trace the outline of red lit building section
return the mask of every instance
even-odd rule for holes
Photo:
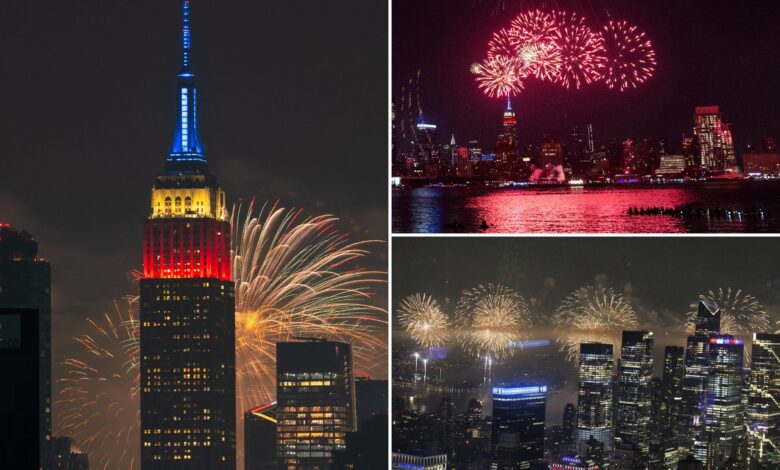
[[[145,225],[144,250],[144,277],[160,279],[183,278],[213,278],[226,281],[231,280],[230,250],[230,222],[207,218],[162,218],[160,219],[147,219]]]

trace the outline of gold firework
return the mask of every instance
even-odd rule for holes
[[[578,289],[571,293],[556,310],[553,320],[560,351],[564,353],[567,359],[575,362],[579,356],[579,348],[581,343],[596,342],[613,345],[613,351],[620,351],[623,330],[635,330],[638,324],[636,315],[631,305],[623,295],[615,293],[612,288],[606,288],[602,286],[586,286]]]
[[[458,327],[457,337],[466,352],[478,357],[487,356],[498,361],[511,355],[514,350],[512,343],[526,338],[532,324],[530,313],[527,303],[523,297],[510,288],[500,285],[487,284],[468,290],[464,290],[456,308],[456,323]]]
[[[425,348],[441,347],[448,338],[448,318],[441,310],[438,301],[431,296],[417,293],[406,297],[401,303],[398,312],[398,318],[400,323],[420,347]]]

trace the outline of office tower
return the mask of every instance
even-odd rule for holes
[[[519,470],[520,468],[530,468],[527,466],[521,467],[521,463],[524,463],[522,459],[522,444],[520,436],[514,432],[505,432],[500,434],[498,441],[492,448],[493,457],[491,463],[490,470]]]
[[[551,137],[546,137],[545,142],[541,145],[539,153],[539,167],[544,168],[552,168],[563,164],[563,149],[562,144],[558,143]]]
[[[693,451],[694,446],[702,446],[705,405],[707,398],[707,382],[709,375],[709,356],[710,338],[718,335],[720,330],[721,310],[715,305],[702,300],[698,303],[694,335],[688,337],[685,354],[685,370],[682,387],[681,425],[684,426],[682,448],[689,452]]]
[[[727,335],[709,338],[709,377],[707,381],[707,396],[705,408],[704,431],[702,445],[694,447],[694,456],[704,462],[706,468],[711,469],[720,468],[729,457],[739,457],[744,431],[743,376],[744,342]]]
[[[632,443],[644,454],[648,453],[649,439],[648,430],[650,426],[651,404],[651,383],[653,368],[653,347],[654,337],[652,332],[646,331],[623,331],[620,364],[618,374],[618,390],[616,438],[624,442]]]
[[[356,404],[351,345],[345,343],[313,339],[296,342],[276,343],[277,392],[277,460],[279,467],[289,470],[329,469],[334,451],[344,449],[346,434],[356,430]]]
[[[210,172],[199,139],[197,125],[195,77],[190,68],[189,0],[183,2],[183,65],[178,77],[179,107],[174,143],[165,163],[165,172],[158,176],[152,190],[151,214],[145,222],[143,278],[140,282],[140,363],[141,469],[146,470],[161,468],[236,468],[235,433],[235,338],[234,285],[231,280],[230,227],[225,206],[225,195]]]
[[[503,130],[498,138],[496,146],[496,162],[503,176],[509,177],[513,167],[519,162],[517,120],[516,115],[512,108],[510,97],[507,97],[507,105],[503,115]]]
[[[566,456],[568,457],[562,457],[559,463],[553,463],[549,470],[599,470],[600,467],[594,462],[583,458]]]
[[[577,409],[575,405],[571,403],[567,403],[564,408],[562,428],[567,449],[574,441],[574,434],[576,426],[576,411]]]
[[[491,444],[494,450],[494,459],[498,459],[497,451],[503,435],[508,434],[516,435],[517,448],[516,455],[517,469],[529,469],[539,464],[544,456],[544,426],[547,390],[547,386],[531,385],[521,385],[509,387],[493,387],[492,393],[493,403]],[[515,437],[504,441],[502,452],[509,456]],[[507,456],[498,460],[507,461]]]
[[[360,427],[361,423],[375,415],[382,415],[387,414],[388,392],[388,380],[373,380],[359,376],[355,381],[357,427]]]
[[[482,148],[477,140],[472,140],[468,142],[468,147],[469,159],[473,166],[480,162],[482,155]]]
[[[53,458],[52,467],[55,470],[89,470],[89,463],[88,454],[81,452],[70,437],[53,437],[51,446]]]
[[[694,135],[698,141],[699,153],[699,164],[702,170],[715,173],[721,173],[736,166],[736,159],[731,124],[723,121],[719,108],[715,106],[703,106],[695,108],[694,127]]]
[[[664,358],[661,389],[662,399],[665,404],[665,412],[661,419],[661,429],[662,435],[666,438],[680,439],[684,433],[685,427],[681,425],[682,403],[682,387],[685,371],[684,362],[685,348],[676,346],[667,346],[664,351]]]
[[[40,337],[38,311],[32,309],[0,308],[0,369],[3,375],[2,386],[0,386],[0,469],[39,469],[41,457],[39,429],[41,422],[39,418],[40,406],[39,381],[40,354],[39,345]]]
[[[271,402],[251,409],[244,413],[244,470],[276,470],[277,466],[276,457],[276,429],[277,423],[276,402]]]
[[[748,435],[748,461],[768,468],[780,466],[780,402],[780,334],[753,334],[752,359],[746,423]]]
[[[613,401],[613,348],[611,344],[591,343],[582,343],[580,349],[578,379],[578,401],[577,422],[575,443],[577,452],[584,453],[586,449],[586,442],[592,437],[603,445],[606,461],[610,458],[613,447],[612,409]]]
[[[408,470],[412,469],[417,470],[447,470],[447,455],[435,455],[421,456],[396,452],[393,452],[392,457],[392,470]]]
[[[483,433],[482,429],[483,423],[483,418],[482,403],[478,400],[474,398],[471,398],[468,403],[466,415],[466,428],[465,428],[467,436],[472,439],[477,439],[481,438]]]
[[[51,454],[50,443],[52,428],[51,373],[51,319],[50,266],[48,262],[38,256],[38,244],[34,237],[25,231],[16,231],[6,224],[0,224],[0,308],[20,308],[37,310],[39,325],[38,329],[39,337],[38,401],[40,408],[38,415],[39,422],[38,426],[40,455],[40,468],[45,470],[51,468]]]

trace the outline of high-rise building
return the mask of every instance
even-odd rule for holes
[[[510,97],[507,97],[507,105],[503,115],[503,131],[498,137],[496,147],[496,163],[502,176],[509,178],[519,163],[519,150],[517,124],[517,120],[516,115],[512,108]]]
[[[292,470],[328,469],[331,463],[333,451],[345,449],[347,433],[356,431],[356,399],[351,346],[345,343],[315,339],[296,342],[284,342],[276,344],[277,396],[277,461],[280,468]]]
[[[752,360],[746,424],[748,435],[748,460],[751,464],[756,463],[766,468],[780,467],[780,334],[754,334],[752,345]]]
[[[190,1],[183,1],[183,63],[178,78],[178,98],[179,108],[174,143],[165,163],[165,172],[158,176],[152,190],[151,214],[145,222],[143,278],[140,282],[140,378],[141,466],[142,470],[180,468],[234,469],[236,465],[235,432],[235,335],[234,284],[231,280],[230,229],[224,193],[209,170],[198,135],[195,79],[190,62]]]
[[[685,452],[694,452],[694,447],[703,448],[704,414],[706,410],[707,392],[707,382],[709,377],[710,361],[709,352],[710,344],[709,339],[718,335],[720,330],[721,311],[716,305],[708,303],[703,300],[698,303],[694,335],[688,337],[685,354],[685,370],[682,387],[682,403],[680,416],[684,438],[681,446]]]
[[[544,456],[544,429],[547,387],[542,385],[519,385],[504,387],[493,387],[492,392],[493,403],[491,444],[494,450],[494,464],[497,460],[506,461],[506,457],[500,457],[497,451],[503,435],[514,435],[511,439],[505,440],[504,450],[509,454],[509,448],[513,442],[517,442],[516,451],[511,460],[517,464],[516,469],[530,469],[541,463]],[[502,470],[506,465],[499,465],[495,468]]]
[[[465,430],[469,439],[478,439],[482,437],[483,433],[483,409],[482,402],[475,398],[471,398],[468,403],[466,415],[466,426]]]
[[[649,447],[649,438],[648,431],[650,426],[651,404],[651,383],[653,368],[653,349],[654,337],[652,332],[646,331],[623,331],[622,336],[622,341],[620,362],[618,374],[618,390],[616,438],[635,445],[642,453],[647,454]]]
[[[70,437],[54,437],[52,440],[52,449],[53,461],[52,465],[54,470],[89,470],[89,463],[88,454],[81,451],[74,443]]]
[[[360,428],[360,424],[364,420],[370,419],[373,415],[387,414],[388,384],[388,380],[373,380],[363,377],[357,377],[355,381],[356,403],[356,415],[357,419],[356,423]]]
[[[698,163],[704,171],[719,173],[736,168],[736,157],[731,124],[723,121],[719,108],[715,106],[703,106],[695,108],[694,127],[694,135],[698,141],[699,155]]]
[[[38,423],[40,458],[40,469],[50,469],[52,457],[50,445],[52,428],[51,373],[51,317],[50,266],[48,262],[38,256],[38,244],[34,237],[25,231],[16,231],[6,224],[0,224],[0,308],[19,308],[36,310],[39,323],[38,330],[39,338],[37,342],[39,346],[38,389],[38,401],[40,409],[37,414]]]
[[[549,169],[558,166],[563,165],[563,149],[562,144],[557,142],[551,137],[547,137],[544,143],[541,144],[539,154],[539,166],[544,169],[545,168]]]
[[[392,457],[392,470],[447,470],[447,455],[431,455],[421,456],[396,452],[393,452]]]
[[[661,388],[662,400],[665,404],[665,409],[664,413],[661,417],[660,431],[667,440],[671,438],[675,440],[679,440],[685,431],[685,427],[681,425],[682,407],[682,387],[685,371],[684,363],[685,351],[684,347],[674,346],[667,346],[664,351],[664,359],[662,377],[662,384]]]
[[[584,454],[587,442],[591,436],[603,445],[606,461],[610,458],[613,448],[613,414],[612,410],[613,402],[613,348],[612,344],[590,343],[581,343],[580,348],[578,379],[578,401],[577,422],[575,443],[577,452]]]
[[[250,409],[244,413],[244,470],[277,470],[276,453],[276,428],[277,424],[276,409],[276,402],[272,402]]]
[[[572,403],[567,403],[564,408],[562,427],[565,444],[570,447],[574,440],[574,434],[576,426],[576,417],[577,407]]]
[[[710,469],[722,468],[724,462],[730,458],[740,458],[742,441],[745,433],[743,428],[745,412],[743,400],[743,382],[744,342],[727,335],[713,337],[709,338],[709,353],[710,361],[705,410],[703,446],[694,446],[694,456],[705,463],[705,468]],[[705,448],[703,453],[701,447]]]
[[[39,348],[39,326],[38,311],[31,309],[10,309],[0,308],[0,368],[3,378],[0,388],[0,469],[36,469],[40,466],[39,409],[40,411],[39,376],[40,353]]]
[[[562,458],[559,463],[553,463],[549,470],[599,470],[599,466],[593,461],[576,457],[567,456]]]

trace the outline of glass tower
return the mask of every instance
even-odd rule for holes
[[[622,338],[621,357],[618,376],[617,426],[616,435],[621,441],[634,444],[642,453],[647,454],[649,447],[649,432],[651,413],[651,384],[653,368],[653,333],[648,331],[623,331]]]
[[[754,462],[767,468],[780,467],[780,403],[780,353],[780,334],[753,334],[752,360],[746,424],[748,432],[748,460],[751,466]]]
[[[493,469],[501,470],[508,469],[527,469],[534,468],[544,459],[544,429],[547,387],[536,385],[519,385],[508,387],[493,387],[492,392],[493,405],[491,445],[494,455]],[[503,435],[511,435],[515,437],[503,440],[517,442],[510,468],[498,451]]]
[[[141,466],[142,470],[183,468],[234,469],[236,465],[235,432],[235,332],[234,289],[230,269],[230,226],[225,208],[225,196],[208,168],[197,134],[195,77],[190,68],[189,0],[183,2],[183,64],[179,79],[179,109],[174,143],[165,163],[165,172],[157,177],[152,192],[151,213],[145,222],[143,276],[140,285],[140,356]]]
[[[588,439],[592,437],[603,445],[605,460],[609,460],[613,449],[613,429],[612,425],[613,417],[613,348],[612,344],[590,343],[582,343],[580,347],[578,389],[578,402],[576,436],[576,451],[584,455]]]

